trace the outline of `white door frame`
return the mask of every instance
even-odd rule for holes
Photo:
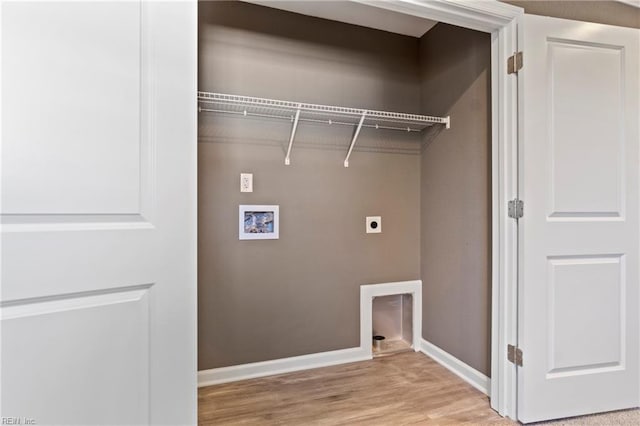
[[[390,0],[384,1],[350,0],[379,8],[459,26],[484,32],[491,33],[492,117],[492,309],[491,390],[490,394],[491,406],[502,415],[517,419],[516,406],[516,392],[517,378],[515,368],[506,358],[506,344],[517,344],[517,226],[515,221],[508,217],[507,207],[508,201],[518,196],[518,174],[517,79],[507,74],[506,66],[508,57],[517,51],[517,26],[524,9],[496,1],[460,0]]]

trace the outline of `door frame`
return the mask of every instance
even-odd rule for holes
[[[508,217],[508,201],[518,196],[518,116],[517,77],[508,75],[506,67],[508,57],[518,50],[518,25],[524,12],[522,8],[495,1],[443,0],[387,0],[383,2],[367,0],[350,0],[358,3],[404,14],[450,24],[491,34],[491,64],[492,158],[492,298],[491,327],[491,374],[490,399],[491,407],[503,416],[517,419],[517,377],[515,365],[507,360],[507,344],[517,344],[517,289],[518,267],[518,243],[517,222]]]

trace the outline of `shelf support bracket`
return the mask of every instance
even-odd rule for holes
[[[361,116],[357,127],[353,137],[348,151],[346,157],[344,161],[344,166],[345,168],[349,167],[349,159],[355,145],[355,143],[358,137],[364,122],[366,115],[367,111],[363,111],[362,115]]]
[[[290,156],[292,148],[293,142],[297,128],[301,111],[299,106],[297,110],[296,111],[295,117],[293,121],[293,124],[289,142],[287,151],[285,159],[285,165],[290,165]]]

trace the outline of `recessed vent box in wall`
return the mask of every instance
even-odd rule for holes
[[[373,334],[372,338],[373,352],[373,356],[387,355],[412,350],[413,333],[412,326],[413,317],[412,306],[413,301],[411,293],[394,295],[373,297],[372,318]],[[385,337],[376,342],[375,336]]]

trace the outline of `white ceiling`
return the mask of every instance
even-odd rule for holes
[[[349,1],[308,1],[301,0],[293,1],[271,0],[243,0],[247,2],[297,13],[381,30],[416,37],[420,37],[432,28],[438,22],[386,10],[363,4]]]

